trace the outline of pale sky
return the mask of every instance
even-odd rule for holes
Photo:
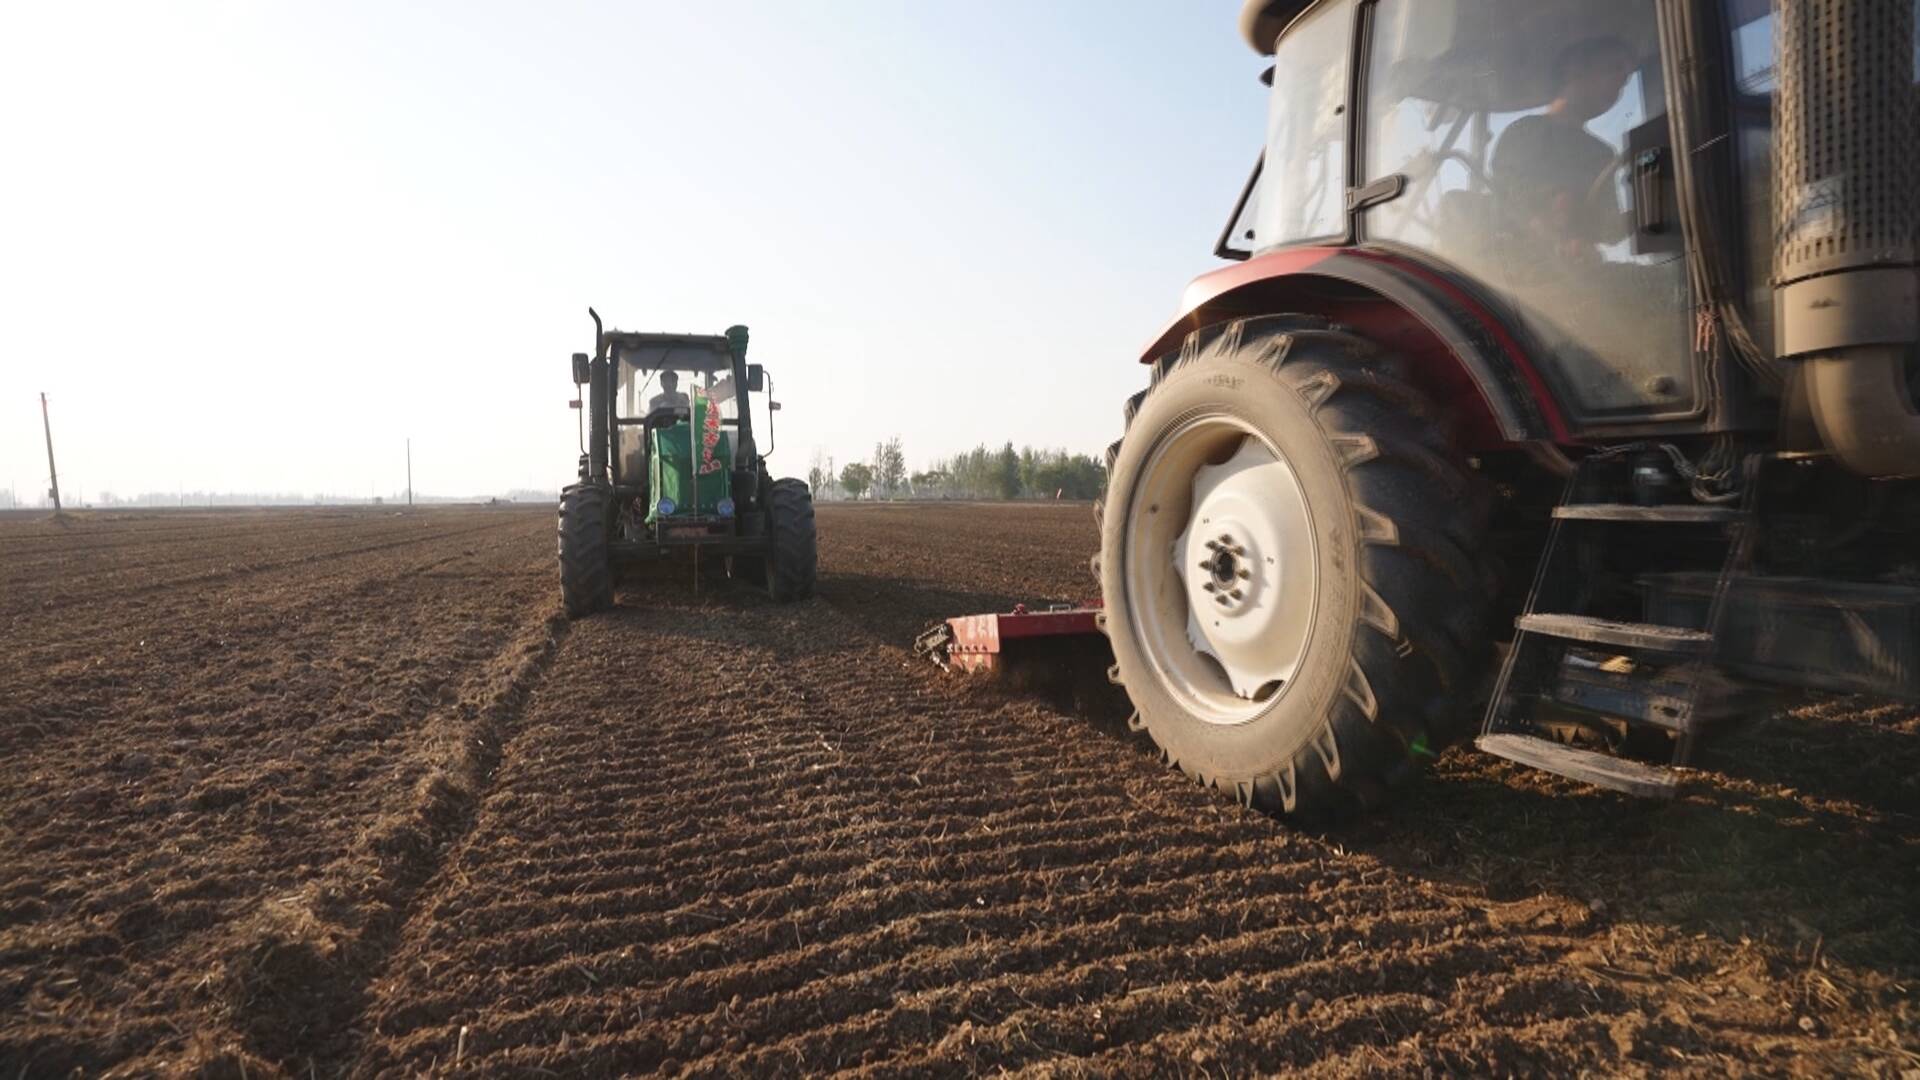
[[[744,321],[779,393],[774,472],[802,476],[816,447],[845,463],[898,433],[913,467],[985,440],[1098,451],[1119,434],[1121,401],[1145,382],[1134,356],[1171,315],[1184,282],[1217,264],[1209,251],[1258,151],[1264,108],[1258,59],[1236,37],[1238,1],[610,3],[127,3],[14,0],[0,6],[0,475],[28,502],[46,485],[37,393],[51,397],[64,494],[186,489],[386,494],[404,485],[403,440],[413,438],[416,488],[443,495],[565,484],[578,454],[568,354],[591,349],[590,303],[619,329],[715,332]]]

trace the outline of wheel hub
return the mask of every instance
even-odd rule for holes
[[[1195,651],[1212,658],[1223,670],[1234,695],[1247,700],[1265,700],[1284,686],[1297,668],[1310,608],[1311,580],[1288,582],[1287,573],[1310,573],[1306,566],[1289,566],[1299,555],[1308,528],[1303,497],[1290,467],[1257,439],[1247,437],[1224,463],[1199,466],[1195,473],[1187,528],[1174,543],[1172,557],[1187,598],[1187,640]],[[1299,604],[1301,589],[1288,586],[1306,585],[1309,603]]]
[[[1216,538],[1205,541],[1205,547],[1211,554],[1199,561],[1195,582],[1201,592],[1207,594],[1221,609],[1233,612],[1243,610],[1249,602],[1251,592],[1259,586],[1253,571],[1259,566],[1257,555],[1249,560],[1247,546],[1228,532],[1223,532]]]
[[[1319,597],[1315,531],[1305,492],[1292,464],[1271,441],[1241,417],[1222,411],[1189,415],[1156,436],[1126,493],[1126,524],[1120,555],[1126,600],[1124,615],[1143,653],[1145,671],[1196,721],[1227,726],[1247,723],[1275,706],[1297,679],[1313,630]]]

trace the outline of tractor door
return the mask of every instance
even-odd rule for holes
[[[1363,29],[1358,190],[1386,193],[1359,213],[1360,242],[1409,249],[1454,271],[1506,306],[1547,354],[1537,362],[1572,417],[1586,429],[1695,415],[1699,408],[1690,293],[1678,221],[1655,0],[1377,0]]]

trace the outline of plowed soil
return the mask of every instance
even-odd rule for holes
[[[665,1075],[1224,1074],[1694,1073],[1916,1075],[1920,1047],[1920,710],[1840,697],[1794,702],[1715,748],[1676,804],[1637,803],[1456,749],[1384,813],[1334,830],[1289,828],[1191,786],[1125,731],[1110,701],[1066,682],[1001,686],[944,675],[910,655],[912,634],[940,616],[1092,593],[1086,506],[823,506],[818,597],[783,608],[742,587],[657,579],[625,589],[615,612],[568,625],[558,614],[550,510],[307,511],[0,518],[0,1075]]]

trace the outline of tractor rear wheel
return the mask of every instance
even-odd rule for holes
[[[1401,363],[1361,337],[1308,316],[1269,316],[1203,328],[1155,367],[1151,386],[1128,402],[1126,436],[1109,451],[1109,490],[1101,521],[1100,574],[1117,673],[1137,711],[1134,720],[1185,774],[1267,812],[1327,816],[1372,805],[1463,730],[1469,701],[1489,663],[1487,583],[1474,555],[1483,545],[1478,482],[1449,448],[1444,417],[1401,375]]]
[[[805,482],[794,478],[783,478],[772,483],[768,498],[770,550],[761,574],[769,595],[778,603],[794,602],[812,596],[817,572],[817,534],[810,490]]]
[[[569,617],[578,618],[610,608],[613,602],[613,576],[608,547],[612,500],[610,490],[597,485],[582,484],[570,486],[563,491],[559,507],[558,542],[562,599]]]

